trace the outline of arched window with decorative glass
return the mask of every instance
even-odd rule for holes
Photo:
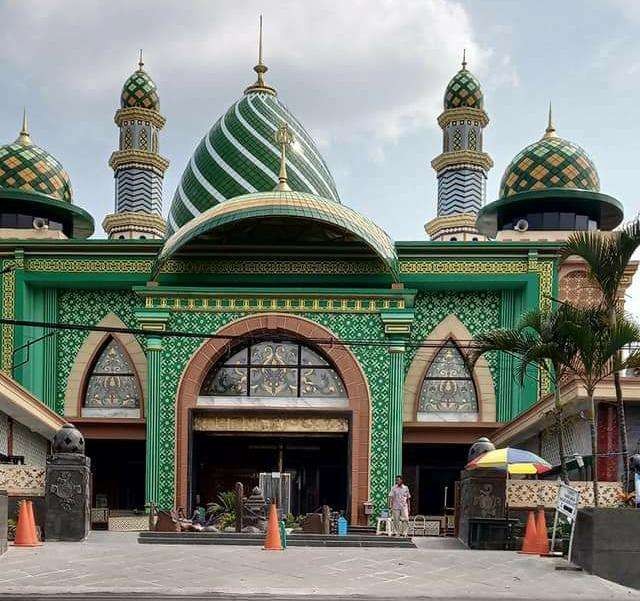
[[[293,340],[261,340],[233,350],[209,371],[203,382],[200,392],[200,397],[240,397],[294,399],[312,399],[317,398],[346,399],[347,395],[341,378],[333,367],[321,353]]]
[[[115,337],[109,336],[100,348],[87,376],[82,406],[82,416],[88,416],[113,415],[131,417],[139,417],[142,397],[139,379],[132,361],[124,347]]]
[[[476,419],[478,412],[478,401],[476,388],[473,377],[466,360],[458,346],[453,339],[449,339],[440,348],[435,355],[426,373],[421,386],[418,403],[418,416],[428,419],[455,420]]]

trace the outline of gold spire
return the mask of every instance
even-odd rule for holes
[[[141,48],[139,51],[139,59],[138,63],[139,69],[137,70],[142,71],[143,69],[144,64],[143,59],[143,51]]]
[[[556,130],[552,118],[552,106],[550,101],[549,105],[548,118],[548,124],[544,134],[542,138],[551,138],[556,137]]]
[[[28,129],[28,123],[26,109],[24,107],[23,112],[22,126],[18,137],[15,142],[15,143],[23,145],[31,145],[32,143]]]
[[[277,191],[292,191],[288,183],[288,178],[286,166],[286,149],[293,143],[294,139],[293,133],[286,122],[282,122],[275,133],[275,141],[280,147],[281,151],[281,155],[279,177],[279,182],[274,189]]]
[[[466,48],[464,48],[463,51],[462,66],[462,70],[466,70],[467,63],[466,60]]]
[[[245,94],[256,92],[261,92],[273,95],[277,95],[275,88],[272,87],[266,84],[264,80],[264,74],[268,71],[268,67],[263,62],[262,28],[262,15],[260,15],[259,22],[259,32],[258,55],[258,62],[254,69],[257,74],[257,79],[255,83],[245,89]]]

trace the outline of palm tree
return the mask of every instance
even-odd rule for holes
[[[596,408],[594,396],[597,385],[613,374],[625,369],[640,367],[640,351],[636,350],[623,359],[622,351],[631,344],[640,340],[640,328],[624,316],[621,312],[617,312],[612,327],[610,313],[602,308],[579,308],[563,305],[566,319],[563,324],[564,334],[570,341],[570,345],[575,353],[566,359],[567,371],[574,375],[584,386],[588,397],[590,413],[589,420],[592,451],[592,475],[595,506],[598,506],[598,450],[596,426]]]
[[[531,365],[535,365],[548,375],[553,385],[556,426],[560,459],[561,475],[563,481],[568,482],[568,472],[566,462],[563,423],[563,409],[560,398],[560,384],[569,372],[570,366],[566,361],[575,355],[574,339],[567,335],[567,319],[576,319],[573,311],[570,307],[561,306],[555,309],[546,311],[532,310],[523,315],[515,329],[502,329],[478,335],[474,338],[473,349],[470,355],[470,361],[473,365],[480,356],[488,352],[502,351],[512,354],[520,359],[517,374],[519,380],[522,385]]]
[[[588,275],[600,289],[602,296],[602,308],[607,312],[610,326],[614,327],[619,313],[622,308],[619,295],[625,272],[634,253],[640,246],[640,221],[636,220],[627,226],[615,232],[576,232],[570,236],[563,246],[560,253],[560,262],[566,261],[570,256],[577,256],[583,259],[587,265]],[[625,411],[619,371],[613,373],[616,398],[621,452],[623,463],[625,487],[629,487],[629,458]]]

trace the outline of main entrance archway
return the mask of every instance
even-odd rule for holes
[[[349,350],[337,343],[317,343],[338,339],[331,331],[307,319],[285,314],[262,314],[244,318],[230,324],[217,332],[217,336],[229,336],[229,339],[219,338],[207,340],[194,355],[187,366],[181,379],[176,406],[176,498],[178,505],[188,507],[191,501],[189,484],[192,470],[194,421],[200,424],[207,415],[211,415],[211,407],[204,407],[198,401],[203,382],[214,365],[218,364],[236,343],[233,339],[239,336],[249,336],[257,338],[273,337],[299,341],[302,345],[308,340],[313,342],[333,366],[342,381],[346,395],[346,403],[343,412],[348,421],[349,461],[349,506],[352,522],[364,523],[363,504],[369,497],[370,423],[370,398],[367,383],[359,364]],[[279,409],[281,416],[305,417],[305,412],[300,407]],[[260,408],[250,406],[236,409],[248,418],[256,415]],[[314,406],[313,415],[318,415],[318,408]]]

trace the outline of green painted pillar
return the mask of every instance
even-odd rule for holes
[[[401,342],[389,347],[389,390],[388,421],[389,427],[388,467],[387,485],[389,489],[393,485],[395,476],[402,473],[403,414],[404,384],[404,362],[405,346]]]
[[[145,494],[145,503],[148,508],[150,503],[158,504],[161,499],[160,474],[162,468],[160,452],[161,446],[161,419],[162,401],[161,386],[163,345],[164,341],[161,333],[165,331],[170,316],[168,312],[151,310],[138,310],[136,316],[140,327],[147,332],[146,339],[147,373],[145,410],[146,430]]]
[[[145,411],[146,423],[145,503],[148,507],[152,503],[157,503],[160,497],[159,476],[160,471],[161,415],[161,385],[160,381],[162,369],[162,339],[158,336],[149,335],[147,339],[146,349],[147,353],[147,395]]]
[[[414,314],[412,309],[405,309],[381,314],[385,334],[388,343],[389,361],[388,373],[389,393],[387,417],[388,427],[387,474],[387,490],[391,487],[394,482],[395,476],[402,473],[403,465],[402,455],[403,445],[403,416],[405,368],[405,359],[406,341],[409,340]]]

